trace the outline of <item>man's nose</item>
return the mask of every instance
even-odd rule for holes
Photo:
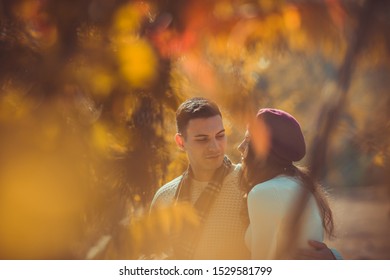
[[[218,150],[219,148],[219,147],[218,143],[216,139],[211,139],[208,146],[209,150],[214,151],[214,150]]]

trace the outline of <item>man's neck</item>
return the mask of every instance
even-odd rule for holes
[[[197,171],[193,169],[193,176],[195,180],[202,182],[207,182],[211,180],[212,179],[215,172],[215,170],[213,171]]]

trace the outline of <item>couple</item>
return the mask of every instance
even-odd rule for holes
[[[157,191],[152,201],[151,208],[170,205],[180,202],[189,202],[195,208],[201,224],[195,228],[188,228],[179,235],[173,237],[173,259],[273,259],[280,258],[279,251],[283,244],[284,230],[301,189],[309,190],[309,194],[303,214],[303,221],[293,243],[300,248],[286,258],[315,259],[334,259],[338,252],[330,250],[323,242],[323,233],[332,234],[333,223],[331,210],[316,183],[311,181],[308,175],[292,164],[305,156],[305,142],[298,122],[288,113],[274,109],[261,109],[256,116],[256,120],[249,125],[245,137],[239,148],[243,158],[242,164],[233,165],[225,155],[227,141],[221,113],[217,105],[208,99],[197,97],[189,99],[180,105],[176,113],[177,133],[174,138],[178,147],[186,153],[189,161],[189,168],[180,176],[166,184]],[[265,158],[258,143],[259,129],[264,132],[264,127],[270,136],[268,140],[269,151]]]

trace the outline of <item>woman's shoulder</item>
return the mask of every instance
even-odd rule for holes
[[[286,201],[291,199],[296,196],[301,187],[299,181],[293,177],[281,175],[269,180],[258,184],[254,186],[248,194],[248,200],[256,201],[262,203],[270,201]]]
[[[295,177],[281,175],[266,181],[258,184],[254,186],[250,192],[251,193],[262,193],[266,192],[283,190],[284,191],[290,190],[295,190],[300,188],[300,183]]]

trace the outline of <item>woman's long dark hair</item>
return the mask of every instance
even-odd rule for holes
[[[279,175],[284,175],[293,177],[302,182],[302,186],[313,195],[319,208],[322,219],[323,226],[327,235],[330,237],[334,237],[334,226],[333,215],[326,197],[326,194],[320,184],[313,180],[308,169],[307,168],[299,167],[281,160],[271,153],[265,160],[256,160],[254,151],[249,142],[247,154],[243,160],[243,171],[241,181],[241,186],[246,194],[256,185],[260,183],[271,179]]]

